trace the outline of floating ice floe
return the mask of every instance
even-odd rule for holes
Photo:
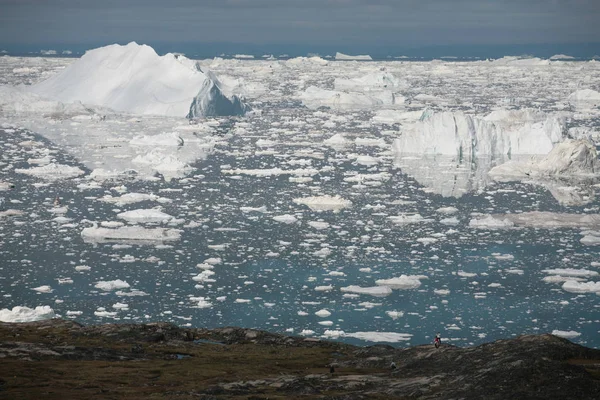
[[[321,230],[328,229],[330,226],[330,224],[326,222],[320,221],[310,221],[309,220],[308,225],[317,230]]]
[[[323,143],[328,146],[335,148],[339,148],[351,145],[351,142],[342,135],[343,134],[337,133],[335,134],[329,138],[324,140]]]
[[[53,291],[53,289],[48,285],[44,285],[31,289],[39,293],[52,293]]]
[[[78,102],[106,107],[119,111],[137,114],[189,117],[190,118],[221,115],[242,115],[246,110],[246,105],[235,95],[224,95],[217,80],[212,74],[203,72],[196,63],[180,55],[168,54],[160,57],[151,47],[132,42],[125,46],[113,45],[87,51],[85,55],[70,65],[57,75],[33,86],[29,90],[35,93],[64,102]]]
[[[77,167],[53,163],[43,166],[24,169],[20,168],[15,169],[15,172],[28,175],[33,176],[52,181],[56,180],[73,178],[84,174],[84,171]]]
[[[365,287],[361,287],[356,285],[351,285],[349,286],[340,288],[341,291],[344,292],[369,295],[377,297],[384,297],[389,295],[392,293],[392,289],[390,287],[386,286]]]
[[[600,295],[600,282],[579,282],[575,280],[568,280],[562,285],[562,289],[568,292],[575,293],[595,293]]]
[[[10,309],[0,309],[0,322],[17,323],[30,322],[56,318],[57,316],[54,311],[50,306],[38,306],[33,309],[25,306],[17,306]]]
[[[388,287],[392,289],[415,289],[421,286],[421,279],[425,279],[428,277],[421,275],[401,275],[400,277],[385,279],[376,280],[376,285],[381,286]]]
[[[308,206],[311,210],[316,211],[332,211],[336,213],[340,212],[342,209],[347,208],[352,206],[352,202],[348,200],[344,199],[340,195],[333,196],[326,195],[322,196],[318,196],[299,198],[293,200],[295,204],[300,204]]]
[[[127,282],[119,279],[111,281],[97,281],[95,287],[97,288],[106,291],[113,291],[113,290],[129,288],[130,286]]]
[[[552,335],[558,336],[563,338],[570,339],[575,338],[581,336],[581,333],[574,331],[569,331],[553,330],[552,333]]]
[[[394,320],[395,320],[404,316],[404,312],[400,311],[386,311],[386,314],[391,318]]]
[[[552,275],[558,275],[568,277],[588,277],[597,276],[600,274],[596,271],[588,270],[584,269],[562,268],[557,268],[553,269],[545,269],[541,271],[545,273]]]
[[[325,309],[323,309],[316,312],[315,311],[315,315],[320,316],[318,317],[325,318],[331,316],[331,312]]]
[[[167,241],[176,241],[180,240],[182,231],[177,229],[159,228],[146,228],[138,226],[124,226],[116,228],[106,228],[94,226],[82,229],[81,235],[85,242],[109,242],[113,241],[126,242],[136,244],[142,244]]]
[[[19,210],[11,209],[7,209],[9,210],[0,211],[0,218],[6,217],[17,216],[23,215],[23,212]]]
[[[281,223],[288,224],[293,224],[299,221],[298,220],[295,216],[294,216],[290,214],[283,214],[285,215],[274,216],[273,219],[274,220]]]
[[[419,214],[400,214],[396,216],[392,216],[386,217],[393,223],[399,225],[406,225],[411,224],[426,223],[433,222],[433,219],[427,219],[423,217]]]
[[[169,203],[173,201],[168,198],[161,197],[154,194],[136,193],[127,193],[117,197],[107,195],[98,199],[99,200],[105,202],[114,204],[120,206],[146,201],[154,201],[160,203]]]
[[[157,209],[137,209],[117,214],[117,217],[125,220],[132,223],[161,223],[180,224],[185,221],[182,219],[177,219],[174,217]]]

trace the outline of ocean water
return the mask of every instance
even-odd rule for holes
[[[97,188],[85,188],[86,178],[40,184],[39,179],[15,173],[13,169],[27,166],[28,148],[18,144],[30,140],[48,149],[59,163],[87,168],[35,133],[19,130],[12,132],[0,131],[1,143],[2,180],[15,182],[16,188],[1,193],[3,209],[21,210],[23,215],[2,218],[0,228],[0,307],[50,305],[56,313],[83,323],[167,321],[197,327],[241,326],[315,337],[331,337],[357,344],[372,344],[382,337],[367,335],[371,340],[359,340],[360,332],[402,333],[405,340],[391,342],[400,346],[428,343],[437,332],[456,345],[470,345],[526,333],[543,333],[555,330],[579,332],[574,341],[598,348],[598,296],[594,294],[572,294],[561,289],[561,283],[544,283],[545,269],[576,268],[598,271],[591,263],[600,261],[598,247],[581,245],[579,229],[542,230],[531,228],[504,230],[471,229],[468,225],[473,213],[540,210],[566,211],[544,187],[518,183],[494,183],[458,198],[431,193],[396,165],[393,157],[384,158],[376,167],[356,164],[339,149],[304,147],[280,139],[268,154],[254,153],[241,158],[251,138],[235,136],[221,142],[187,178],[168,182],[106,182]],[[160,205],[164,212],[183,220],[181,241],[141,245],[127,241],[85,242],[80,233],[89,221],[117,221],[118,212],[159,206],[154,201],[121,206],[98,201],[105,194],[116,196],[123,192],[153,193],[172,201]],[[226,168],[271,168],[285,163],[315,167],[322,172],[303,183],[290,182],[288,175],[261,177],[222,173]],[[420,287],[394,290],[387,296],[353,295],[340,289],[353,285],[372,288],[378,280],[404,276],[421,276]],[[292,201],[310,194],[337,194],[352,201],[352,206],[337,213],[313,211]],[[381,172],[389,174],[387,178],[368,185],[345,181],[351,176]],[[196,266],[208,260],[214,264],[211,281],[198,282],[191,279],[203,271]],[[125,280],[131,288],[107,291],[94,287],[98,281]],[[435,211],[442,207],[456,207],[457,224],[450,226],[439,222],[447,216]],[[423,220],[410,224],[394,224],[389,216],[421,214]],[[583,206],[567,207],[571,213],[598,209],[599,201],[594,199]],[[273,216],[291,214],[299,221],[289,224],[274,221]],[[53,200],[58,196],[67,213],[53,213]],[[318,231],[307,224],[311,221],[327,222],[329,227]],[[242,212],[242,207],[266,207],[267,212]],[[31,289],[49,284],[52,293],[39,293]],[[324,309],[332,314],[322,318],[314,313]],[[199,298],[204,297],[206,308],[198,308]],[[92,268],[88,271],[76,271],[82,265]],[[378,150],[361,150],[376,156]],[[103,317],[102,309],[115,314]]]

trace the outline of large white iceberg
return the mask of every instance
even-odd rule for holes
[[[467,115],[460,111],[450,112],[436,112],[426,109],[419,120],[414,124],[406,129],[394,142],[394,150],[398,153],[457,155],[463,157],[474,157],[488,155],[548,154],[555,144],[559,142],[565,137],[565,126],[562,118],[528,110],[510,111],[496,111],[484,118]]]
[[[124,46],[116,44],[88,51],[83,57],[70,65],[61,73],[31,87],[31,91],[39,95],[65,102],[76,102],[107,107],[118,111],[136,114],[195,117],[243,114],[246,110],[245,104],[235,95],[226,96],[221,90],[218,80],[211,74],[203,72],[196,63],[182,56],[171,54],[160,56],[150,47],[132,42]]]

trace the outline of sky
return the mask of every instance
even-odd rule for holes
[[[0,43],[14,45],[43,44],[107,44],[134,41],[141,43],[242,43],[258,45],[278,44],[353,47],[359,49],[382,46],[412,47],[442,45],[478,45],[600,42],[600,0],[161,0],[0,0]]]

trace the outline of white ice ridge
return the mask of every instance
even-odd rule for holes
[[[146,228],[138,226],[125,226],[114,228],[99,227],[95,224],[93,227],[83,228],[81,235],[85,242],[130,242],[136,244],[141,244],[168,241],[176,241],[180,240],[182,231],[177,229],[157,228]]]
[[[503,110],[495,111],[483,118],[465,114],[461,111],[449,112],[436,112],[426,109],[419,120],[414,124],[406,129],[394,142],[394,149],[397,153],[432,154],[454,155],[464,157],[474,157],[488,155],[547,154],[552,150],[553,146],[564,138],[565,132],[565,126],[562,118],[527,109],[521,110]]]
[[[70,65],[57,75],[31,87],[33,93],[64,102],[78,102],[106,107],[119,111],[136,114],[174,116],[194,118],[198,117],[224,115],[242,115],[246,110],[246,105],[235,95],[226,96],[222,91],[217,80],[212,74],[203,72],[196,63],[182,56],[171,54],[160,56],[150,47],[132,42],[124,46],[116,44],[88,51],[84,56]]]
[[[353,206],[350,200],[343,199],[340,195],[333,196],[325,195],[323,196],[317,196],[300,198],[294,199],[294,203],[308,206],[311,210],[316,211],[332,211],[335,213],[339,213],[342,209]]]
[[[335,56],[335,60],[342,60],[347,61],[345,60],[365,61],[372,61],[372,57],[369,55],[348,55],[338,52],[337,52]]]
[[[469,226],[473,228],[488,229],[493,229],[519,227],[530,227],[544,229],[575,228],[586,229],[600,229],[600,214],[576,214],[533,211],[531,212],[504,214],[490,214],[477,216],[470,221]]]
[[[533,157],[527,162],[523,163],[512,161],[499,165],[491,169],[489,173],[495,180],[505,181],[519,179],[530,179],[534,177],[571,176],[580,176],[593,175],[598,173],[598,155],[594,144],[587,140],[575,140],[568,139],[556,145],[549,154],[539,160]]]
[[[0,321],[3,322],[19,323],[24,322],[29,322],[42,320],[55,318],[57,317],[52,308],[48,306],[38,306],[34,309],[24,306],[17,306],[10,309],[4,309],[0,310]]]

